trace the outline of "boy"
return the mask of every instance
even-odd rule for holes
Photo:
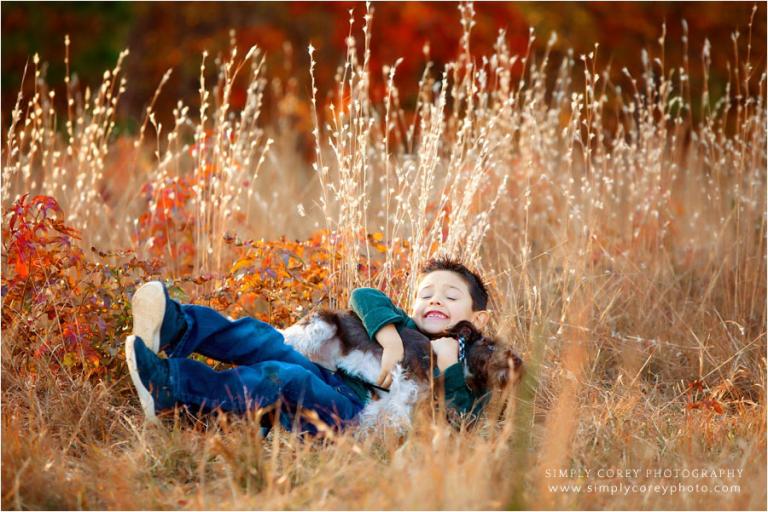
[[[314,410],[324,423],[340,429],[353,422],[371,396],[370,387],[342,373],[337,374],[314,363],[285,343],[280,332],[268,324],[252,318],[231,321],[214,310],[203,306],[182,305],[170,299],[164,286],[157,281],[144,284],[133,296],[134,333],[126,339],[126,358],[133,384],[136,388],[147,419],[156,422],[155,411],[170,408],[177,404],[196,406],[204,410],[220,409],[241,414],[252,408],[269,406],[279,401],[283,407],[280,414],[281,425],[291,430],[299,407]],[[447,259],[436,259],[428,262],[422,269],[411,317],[395,306],[380,290],[361,288],[352,291],[351,307],[362,320],[369,335],[383,346],[381,373],[376,384],[387,388],[391,383],[391,371],[403,356],[403,344],[397,329],[401,327],[417,328],[428,335],[443,332],[462,320],[468,320],[481,330],[489,320],[487,291],[480,277],[460,263]],[[446,403],[454,416],[476,411],[483,402],[467,387],[459,357],[458,341],[450,337],[431,340],[439,373],[443,378]],[[232,370],[216,371],[204,364],[187,358],[193,351],[236,366]],[[315,433],[314,426],[298,418],[300,429]],[[162,348],[169,357],[163,360],[155,354]]]

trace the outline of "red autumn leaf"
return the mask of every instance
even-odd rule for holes
[[[43,207],[46,212],[46,216],[48,210],[52,210],[58,212],[62,212],[61,208],[58,203],[52,196],[39,195],[32,198],[31,203],[34,205],[39,205]]]
[[[20,259],[17,259],[15,265],[15,270],[18,275],[22,278],[26,278],[29,274],[28,268],[26,264]]]

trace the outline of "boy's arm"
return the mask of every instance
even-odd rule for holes
[[[432,341],[432,347],[436,354],[438,375],[443,382],[444,394],[448,417],[454,426],[458,426],[466,418],[470,424],[474,422],[485,404],[485,400],[477,398],[466,384],[463,367],[458,361],[458,342],[452,338],[441,338]]]
[[[483,397],[477,397],[466,384],[462,365],[457,363],[447,368],[443,373],[445,400],[448,418],[451,423],[456,427],[460,426],[462,421],[466,420],[468,425],[472,424],[476,421],[484,406],[487,400],[487,396]]]
[[[387,388],[391,385],[392,378],[391,371],[398,362],[403,359],[404,351],[402,340],[396,329],[396,325],[407,323],[409,319],[406,313],[395,306],[387,296],[379,290],[371,288],[357,288],[351,292],[350,307],[362,321],[365,328],[371,338],[376,340],[383,348],[380,374],[377,379],[377,385]]]
[[[376,340],[383,348],[381,363],[381,370],[376,384],[385,388],[389,388],[392,382],[392,375],[391,371],[398,362],[402,360],[404,353],[404,349],[402,339],[393,324],[387,324],[378,331],[376,335]]]
[[[403,325],[408,324],[409,318],[405,312],[395,306],[389,298],[384,293],[377,289],[371,288],[358,288],[352,291],[350,299],[350,307],[362,321],[367,332],[371,339],[376,339],[381,343],[376,336],[381,328],[388,324]]]

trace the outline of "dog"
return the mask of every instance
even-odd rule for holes
[[[429,337],[420,331],[408,328],[397,329],[403,341],[404,357],[394,370],[392,383],[388,391],[371,385],[375,399],[368,402],[359,417],[360,429],[366,431],[378,426],[387,425],[402,432],[410,428],[411,412],[416,402],[430,390],[431,377],[437,361],[431,347],[431,338],[452,337],[458,340],[460,345],[460,358],[468,387],[476,394],[505,387],[512,381],[518,381],[522,373],[522,360],[512,350],[497,339],[483,336],[469,321],[461,321],[446,332]],[[305,317],[281,332],[288,344],[317,364],[333,371],[341,370],[370,384],[375,383],[381,369],[382,346],[370,338],[360,318],[351,310],[320,310]]]

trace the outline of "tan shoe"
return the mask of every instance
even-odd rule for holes
[[[157,354],[160,347],[160,334],[166,309],[166,294],[162,283],[158,281],[151,281],[141,286],[134,294],[132,298],[133,334],[142,339],[148,348]]]
[[[131,379],[138,396],[147,421],[154,423],[159,423],[155,413],[154,400],[149,391],[141,380],[136,359],[135,344],[136,336],[130,335],[126,338],[125,345],[125,356]]]
[[[158,423],[159,421],[156,415],[157,411],[171,408],[174,404],[170,383],[169,365],[166,359],[160,358],[147,347],[139,337],[131,335],[126,338],[125,345],[126,360],[130,376],[138,395],[146,420],[152,423]]]

